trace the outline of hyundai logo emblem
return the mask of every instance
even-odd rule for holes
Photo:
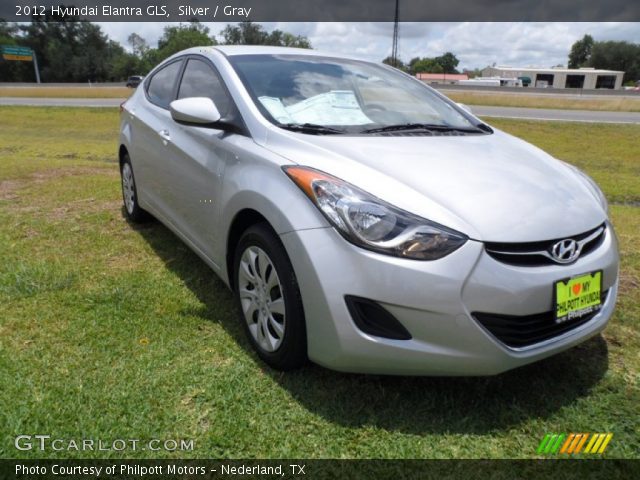
[[[551,249],[551,255],[556,262],[563,264],[570,263],[577,259],[580,254],[580,247],[577,241],[570,239],[564,239],[554,244]]]

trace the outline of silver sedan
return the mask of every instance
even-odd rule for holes
[[[125,212],[134,223],[155,216],[201,257],[233,290],[247,335],[258,355],[272,367],[288,371],[310,361],[341,371],[390,374],[491,375],[554,355],[600,333],[613,313],[618,283],[618,249],[605,198],[595,183],[581,171],[493,127],[414,78],[384,65],[306,50],[265,47],[205,47],[181,51],[156,67],[122,108],[119,154]]]

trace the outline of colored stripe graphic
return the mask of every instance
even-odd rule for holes
[[[562,444],[562,442],[566,436],[565,434],[560,434],[557,439],[554,445],[551,450],[551,453],[555,454],[556,453],[557,453],[559,449]]]
[[[539,454],[542,454],[544,451],[546,445],[551,436],[550,434],[546,434],[542,441],[541,442],[537,450],[538,455]]]
[[[574,440],[569,448],[567,452],[569,454],[578,453],[576,450],[584,435],[585,434],[576,434]]]
[[[559,436],[557,433],[554,433],[549,440],[549,443],[547,443],[547,447],[544,449],[544,453],[552,453]]]
[[[611,440],[613,435],[612,433],[608,433],[599,450],[598,453],[601,454],[603,453]]]
[[[585,453],[590,453],[592,448],[594,444],[597,439],[598,435],[597,434],[593,434],[587,445],[586,450],[585,448]]]
[[[560,453],[567,453],[567,450],[571,444],[575,436],[575,434],[570,434],[567,439],[565,443],[563,445],[560,451]]]
[[[580,453],[589,435],[590,434],[586,433],[582,435],[582,438],[576,447],[575,451],[572,453]]]
[[[592,434],[586,433],[571,433],[567,434],[546,434],[537,448],[537,454],[557,454],[557,453],[569,455],[582,453],[595,454],[602,454],[606,449],[613,436],[613,433],[596,433]]]
[[[606,435],[604,434],[598,434],[598,436],[590,452],[587,453],[596,453],[604,439]]]

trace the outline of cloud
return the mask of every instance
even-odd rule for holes
[[[542,23],[528,22],[488,22],[440,23],[401,22],[400,27],[399,55],[405,61],[417,56],[437,56],[449,51],[455,54],[460,60],[460,68],[481,68],[494,63],[502,65],[523,66],[550,66],[567,63],[567,58],[571,45],[585,34],[590,34],[597,40],[624,40],[640,44],[640,23],[576,23],[554,22]],[[370,60],[380,61],[391,53],[393,26],[392,22],[307,22],[303,23],[272,22],[263,24],[266,30],[278,29],[309,37],[314,48],[331,53],[350,54]],[[125,23],[110,22],[101,24],[104,31],[112,38],[127,47],[127,36],[134,31],[143,37],[153,46],[161,35],[165,23]],[[213,34],[218,35],[227,23],[206,23]]]

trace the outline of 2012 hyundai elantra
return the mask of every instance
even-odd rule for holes
[[[617,294],[618,256],[616,239],[603,193],[586,174],[531,145],[490,126],[415,78],[383,65],[307,50],[266,47],[208,47],[184,50],[157,66],[122,108],[119,157],[126,214],[131,221],[143,221],[148,213],[159,219],[203,259],[235,293],[243,325],[257,354],[272,367],[284,370],[300,367],[307,359],[335,370],[392,374],[473,375],[494,374],[556,354],[602,331],[612,314]]]

